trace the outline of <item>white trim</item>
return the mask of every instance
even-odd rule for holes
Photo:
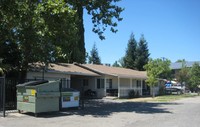
[[[97,78],[95,76],[95,90],[97,90]]]
[[[106,92],[106,86],[107,88],[106,83],[106,79],[107,79],[105,75],[104,78],[104,95],[105,97],[107,93]]]
[[[118,78],[118,97],[120,97],[120,77],[116,77]]]
[[[143,95],[142,91],[143,87],[143,80],[141,78],[141,97]]]
[[[132,78],[130,78],[130,89],[132,89]]]

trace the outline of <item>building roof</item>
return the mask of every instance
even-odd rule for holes
[[[172,63],[171,62],[170,68],[176,70],[177,69],[181,69],[183,66],[184,65],[187,67],[192,67],[194,63],[199,63],[200,65],[200,61],[187,61],[183,64],[182,62]]]
[[[73,63],[75,64],[60,63],[54,64],[56,63],[51,63],[47,66],[49,67],[45,67],[46,69],[45,70],[46,72],[59,73],[64,73],[72,75],[92,76],[96,76],[107,75],[114,76],[122,78],[130,78],[147,79],[147,73],[144,71],[140,71],[129,69],[117,67],[112,67],[104,65],[88,64],[81,64]],[[42,71],[44,67],[44,64],[40,63],[35,63],[33,64],[28,64],[31,66],[31,70],[34,71]]]
[[[117,67],[112,67],[103,65],[87,64],[76,64],[76,65],[92,71],[100,74],[115,76],[122,78],[138,78],[147,79],[147,73],[144,71],[140,71],[129,69]]]
[[[96,73],[80,67],[73,64],[59,63],[60,64],[51,63],[47,66],[49,67],[46,67],[45,71],[48,72],[60,73],[64,73],[74,75],[90,76],[100,76],[100,75]],[[44,64],[40,63],[33,63],[35,64],[30,64],[32,72],[33,71],[42,71],[42,69],[44,66]]]

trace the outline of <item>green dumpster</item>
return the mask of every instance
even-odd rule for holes
[[[59,111],[59,99],[60,95],[59,88],[59,81],[51,81],[43,80],[41,81],[33,81],[22,84],[17,85],[17,109],[19,112],[23,111],[35,113],[35,116],[37,116],[37,113]]]

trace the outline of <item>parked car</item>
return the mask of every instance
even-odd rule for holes
[[[168,94],[176,93],[179,94],[183,94],[185,90],[185,86],[181,85],[180,83],[168,82],[165,84],[165,92]]]

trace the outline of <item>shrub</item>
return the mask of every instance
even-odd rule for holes
[[[139,91],[137,91],[135,97],[138,97],[136,98],[140,97]]]
[[[136,91],[133,90],[129,91],[129,95],[128,93],[129,97],[130,98],[134,98],[135,96],[135,92]]]
[[[3,70],[0,68],[0,76],[1,78],[4,74]]]

